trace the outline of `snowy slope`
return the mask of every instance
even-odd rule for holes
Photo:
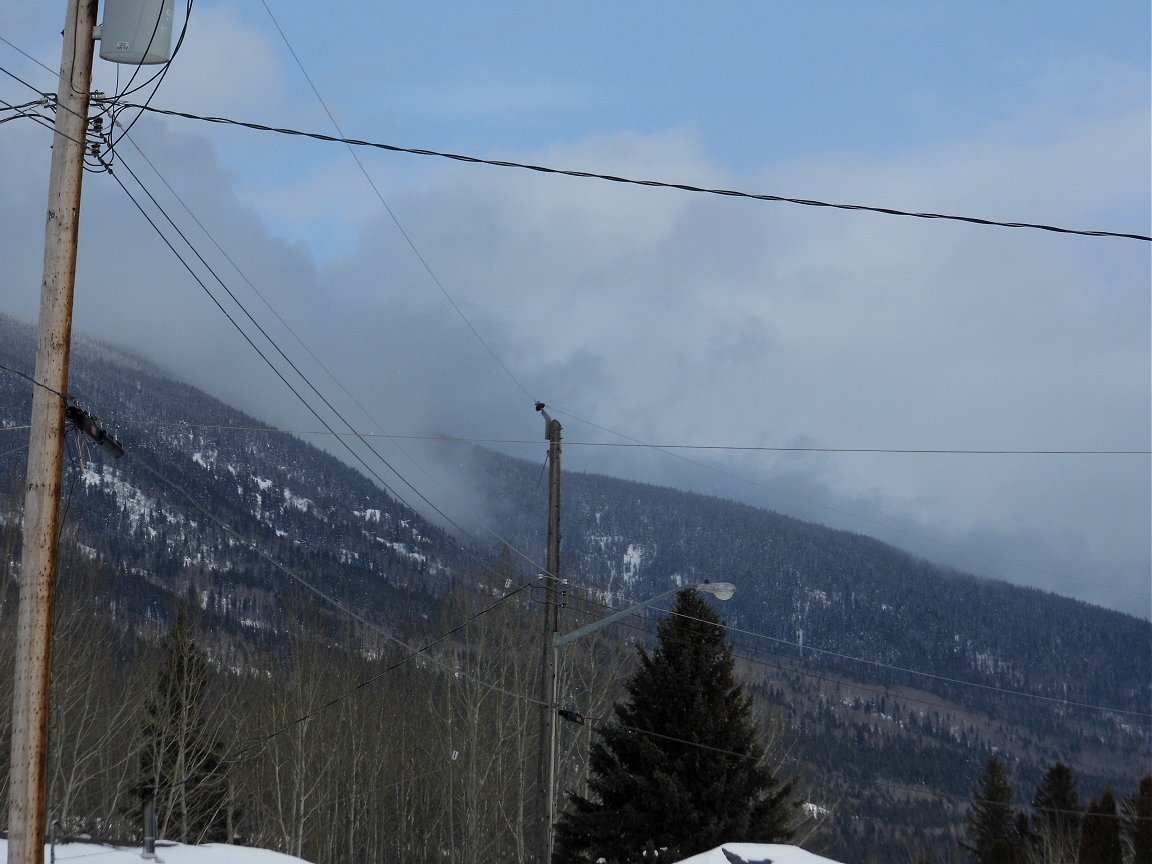
[[[175,844],[157,845],[157,860],[161,864],[309,864],[302,859],[267,850],[221,844],[209,844],[194,846]],[[97,861],[101,864],[141,864],[141,847],[119,847],[81,843],[61,843],[56,846],[55,859],[58,864],[74,860]],[[0,859],[7,860],[7,840],[0,838]],[[44,857],[46,864],[51,861],[50,850],[46,846]]]
[[[794,846],[777,844],[729,843],[715,849],[684,859],[676,864],[840,864],[832,859],[816,855]]]

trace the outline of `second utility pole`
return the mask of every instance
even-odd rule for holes
[[[556,653],[554,641],[558,628],[560,557],[560,542],[561,424],[549,416],[543,403],[537,402],[536,407],[543,415],[546,422],[546,437],[549,442],[549,497],[546,571],[543,575],[545,584],[543,645],[542,650],[540,760],[539,770],[540,832],[538,847],[541,851],[540,864],[551,864],[555,809],[556,734],[555,725],[557,694],[557,682]]]
[[[8,864],[43,864],[46,819],[46,774],[52,615],[54,598],[65,409],[69,361],[81,191],[98,0],[69,0],[67,5],[53,140],[35,376],[30,424],[23,529],[12,718],[8,830]]]

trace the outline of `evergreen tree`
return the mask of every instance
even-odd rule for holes
[[[1120,833],[1120,827],[1115,800],[1111,789],[1106,789],[1100,799],[1093,798],[1088,805],[1082,824],[1079,849],[1078,864],[1122,864],[1122,851]]]
[[[751,699],[734,678],[734,659],[719,618],[693,588],[678,593],[673,615],[658,625],[659,646],[651,655],[640,647],[638,668],[626,684],[627,697],[614,708],[618,723],[600,727],[590,753],[589,798],[569,792],[570,809],[558,820],[554,861],[569,864],[603,861],[613,864],[658,860],[674,861],[730,841],[779,842],[791,839],[799,802],[794,795],[794,782],[780,782],[763,762],[765,753],[751,715]]]
[[[228,839],[228,780],[220,744],[210,732],[205,707],[210,672],[205,653],[193,640],[187,614],[181,609],[161,646],[161,661],[154,690],[147,704],[139,751],[139,771],[136,790],[141,800],[151,797],[155,805],[157,835],[187,843]]]
[[[1129,805],[1126,809],[1129,814],[1127,826],[1128,835],[1132,849],[1132,864],[1152,864],[1152,772],[1141,779],[1138,794],[1126,798]]]
[[[1032,802],[1035,841],[1041,860],[1047,862],[1072,862],[1076,857],[1083,808],[1081,804],[1073,771],[1068,765],[1058,761],[1048,770],[1038,787]]]
[[[970,842],[963,845],[971,853],[974,864],[1017,864],[1022,858],[1021,839],[1013,806],[1013,793],[1002,761],[996,756],[992,756],[988,761],[972,800],[967,829]]]

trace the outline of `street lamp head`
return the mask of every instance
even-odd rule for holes
[[[704,582],[695,586],[696,590],[712,594],[719,600],[724,601],[729,600],[734,594],[736,589],[732,583],[726,582]]]

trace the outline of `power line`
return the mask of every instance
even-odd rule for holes
[[[812,506],[869,525],[878,527],[933,544],[987,560],[1022,568],[1040,574],[1054,577],[1066,582],[1076,582],[1111,587],[1102,582],[1075,577],[1022,562],[991,554],[934,537],[923,533],[865,516],[807,497],[784,491],[744,475],[731,472],[713,464],[698,461],[682,454],[673,449],[663,449],[626,434],[572,414],[560,408],[553,408],[554,412],[629,442],[634,446],[650,448],[664,453],[685,463],[742,483],[764,489],[774,494]]]
[[[398,436],[390,436],[383,432],[383,426],[361,402],[344,385],[330,368],[323,362],[289,323],[282,316],[201,221],[134,140],[128,135],[128,140],[201,231],[276,319],[338,388],[383,434],[379,436],[394,440]],[[433,482],[439,485],[434,477],[401,446],[397,445],[402,453]],[[371,433],[333,433],[318,431],[318,435],[337,435],[344,434],[350,437],[363,438],[378,437]],[[225,427],[202,427],[207,428],[229,428]]]
[[[767,194],[750,193],[734,190],[701,187],[688,184],[651,180],[641,180],[593,172],[558,168],[504,160],[499,160],[334,136],[214,116],[207,116],[147,106],[127,104],[123,106],[159,114],[210,123],[242,127],[254,130],[307,138],[315,140],[372,148],[392,152],[435,157],[467,163],[528,170],[533,172],[599,180],[616,183],[668,189],[730,197],[842,210],[871,212],[886,215],[935,220],[953,221],[994,227],[1030,229],[1055,233],[1095,237],[1109,237],[1152,242],[1152,236],[1134,233],[1076,229],[1040,223],[1010,222],[977,217],[929,212],[915,212],[880,206],[837,203]]]
[[[4,73],[29,89],[40,95],[43,100],[46,100],[47,105],[50,109],[55,110],[62,107],[66,112],[74,116],[79,117],[76,111],[66,105],[61,106],[56,94],[42,91],[30,83],[4,67],[0,66],[0,72]],[[62,136],[75,143],[79,143],[74,139],[67,136]],[[55,77],[58,74],[50,69]],[[63,134],[59,132],[55,134]],[[21,51],[20,53],[26,53]]]
[[[845,516],[993,561],[1013,565],[1058,578],[1066,582],[1099,586],[1130,595],[1144,597],[1143,593],[1096,580],[1072,576],[982,552],[872,519],[804,497],[778,491],[769,485],[672,452],[668,454],[697,467]],[[511,444],[539,446],[539,442],[533,439],[509,439],[432,435],[395,435],[353,432],[339,433],[300,429],[289,430],[266,427],[188,424],[181,421],[171,421],[138,419],[123,421],[128,425],[176,425],[191,428],[225,429],[275,434],[348,436],[362,439],[377,437],[479,444]],[[880,450],[857,448],[807,448],[817,453],[951,454],[956,455],[1111,456],[1149,456],[1148,451],[1128,450],[942,450],[902,450],[891,448]],[[556,409],[558,413],[627,439],[629,443],[565,441],[570,446],[645,448],[659,450],[690,450],[790,452],[798,448],[751,447],[720,445],[651,445]],[[486,528],[496,539],[512,548],[511,544],[490,528]]]
[[[543,707],[547,704],[534,697],[495,685],[448,664],[432,655],[425,655],[428,650],[496,608],[532,584],[535,580],[525,583],[418,650],[372,622],[278,561],[252,540],[247,540],[198,501],[183,487],[170,480],[136,454],[135,461],[151,474],[181,494],[198,510],[221,529],[293,580],[369,630],[375,632],[408,651],[409,655],[386,668],[377,675],[359,684],[271,734],[245,745],[233,755],[224,757],[229,761],[237,761],[240,756],[324,710],[337,704],[417,656],[427,656],[430,661],[453,674],[462,676],[489,690]],[[589,717],[593,722],[613,726],[644,735],[741,758],[751,758],[748,754],[722,749],[703,743],[626,725],[602,718]],[[549,708],[556,710],[563,706],[552,704]]]
[[[238,761],[243,755],[357,693],[415,657],[420,656],[530,586],[532,582],[524,583],[489,606],[475,613],[467,619],[419,649],[413,647],[379,627],[280,563],[251,540],[247,540],[203,506],[185,489],[167,478],[137,456],[136,460],[146,470],[182,494],[202,513],[224,531],[295,581],[362,625],[408,650],[408,655],[382,670],[376,675],[363,681],[269,734],[248,742],[226,757],[227,761]],[[607,718],[585,715],[586,719],[600,726],[616,728],[653,738],[744,759],[759,758],[750,754],[719,748],[705,743],[628,725]],[[534,697],[492,684],[429,656],[430,660],[447,671],[463,676],[486,688],[510,697],[540,705],[544,704]],[[1138,713],[1096,706],[1082,706],[1128,714]],[[736,629],[737,632],[768,638],[756,632]],[[918,701],[910,697],[893,696],[898,701]],[[998,688],[990,688],[1027,696],[1034,695]],[[848,686],[868,690],[866,686],[843,682]],[[955,681],[966,686],[979,686],[969,682]],[[928,790],[917,790],[918,794],[933,794]],[[552,704],[551,709],[559,709],[562,705]],[[1076,705],[1081,704],[1064,702],[1061,704]],[[699,621],[690,616],[680,616]],[[730,631],[736,628],[724,628]]]
[[[1152,713],[1131,710],[1046,696],[1025,691],[968,681],[852,655],[841,652],[811,646],[750,630],[705,620],[670,610],[648,607],[665,614],[708,625],[734,633],[756,638],[803,651],[807,651],[841,660],[846,660],[877,668],[934,680],[949,684],[1047,702],[1064,706],[1103,711],[1149,719]],[[605,604],[589,596],[586,601],[614,610],[609,604]],[[568,588],[575,587],[589,592],[595,589],[569,584]],[[754,658],[745,658],[755,663]]]
[[[930,455],[1089,456],[1139,456],[1152,455],[1152,450],[1126,449],[998,449],[811,447],[715,444],[692,444],[585,441],[565,439],[564,444],[571,447],[739,452],[916,455]],[[191,428],[259,432],[274,434],[357,437],[453,443],[540,446],[540,440],[533,439],[448,435],[429,435],[362,432],[334,433],[316,429],[293,429],[265,426],[246,426],[188,423],[181,421],[132,419],[120,421],[126,425],[151,426],[179,425]]]
[[[336,434],[332,427],[289,381],[225,308],[175,248],[115,173],[109,170],[113,178],[173,253],[238,331],[303,406],[332,434]],[[205,260],[128,165],[121,159],[121,163],[172,227],[238,307],[299,377],[313,391],[340,422],[355,433],[354,428],[287,356]],[[461,532],[467,534],[464,529],[418,489],[361,436],[355,436],[402,482],[444,520]],[[355,460],[392,495],[407,506],[412,506],[375,471],[343,438],[335,436]],[[539,564],[525,553],[500,538],[492,532],[512,552],[539,569]]]
[[[1149,451],[1129,450],[1006,450],[819,448],[756,447],[720,445],[654,445],[645,443],[557,409],[557,412],[606,432],[628,439],[628,443],[566,441],[570,446],[611,447],[629,447],[662,450],[693,450],[783,452],[919,454],[988,455],[1064,455],[1101,456],[1148,455]],[[526,439],[502,439],[441,436],[392,435],[356,432],[338,433],[330,428],[325,432],[310,430],[286,430],[267,427],[234,426],[211,424],[191,424],[180,421],[127,420],[123,425],[175,425],[184,427],[300,435],[324,435],[336,438],[353,437],[365,443],[367,438],[444,441],[474,443],[539,445],[538,441]],[[787,493],[778,493],[846,516],[991,560],[1022,567],[1070,582],[1108,587],[1137,597],[1138,592],[1116,587],[1100,581],[1070,576],[964,547],[864,517],[805,498]],[[764,488],[773,489],[765,484],[674,453],[669,454],[693,465]],[[489,526],[484,529],[507,548],[538,569],[541,565]],[[4,370],[28,378],[23,373],[1,366]],[[464,530],[453,521],[448,520],[459,529]],[[385,488],[395,494],[385,483]]]
[[[391,664],[373,676],[359,682],[351,688],[321,704],[274,731],[241,747],[231,758],[236,761],[246,752],[260,746],[345,700],[383,678],[388,674],[416,657],[421,656],[434,647],[462,630],[530,586],[536,580],[532,580],[517,587],[489,606],[479,611],[418,649],[409,649],[409,653],[399,660]],[[487,687],[487,683],[472,676],[467,677]]]
[[[57,396],[66,402],[75,402],[73,398],[53,388],[38,381],[33,377],[25,373],[2,364],[0,364],[0,371],[4,371],[17,376],[29,382],[33,385],[41,388]]]
[[[38,65],[54,77],[58,76],[58,70],[55,70],[34,56],[23,50],[0,34],[0,40],[16,51],[27,59]]]
[[[34,107],[47,105],[46,100],[36,100],[16,105],[0,98],[0,110],[13,112],[11,116],[0,117],[0,124],[19,119],[29,119],[46,128],[53,129],[51,119],[35,111],[27,110]]]
[[[1034,571],[1066,580],[1076,581],[1065,575],[1041,568],[1039,568],[1020,562],[1011,561],[985,553],[970,549],[932,537],[902,528],[857,515],[853,513],[829,506],[820,502],[814,501],[786,493],[780,493],[788,496],[822,508],[863,522],[873,524],[930,542],[936,544],[955,549],[962,552],[975,555],[989,560],[1000,561],[1022,567]],[[213,122],[229,123],[243,126],[288,134],[292,134],[303,135],[307,137],[314,137],[323,140],[339,141],[349,145],[354,144],[363,144],[371,146],[377,146],[386,149],[407,152],[425,153],[428,155],[442,155],[453,159],[452,154],[440,154],[433,151],[409,151],[404,148],[397,148],[390,145],[375,145],[368,142],[358,142],[351,139],[336,138],[332,136],[314,135],[307,133],[296,132],[295,130],[278,129],[271,127],[264,127],[257,124],[251,124],[227,120],[223,118],[211,118],[177,112],[163,111],[159,109],[153,109],[146,106],[137,106],[127,105],[125,107],[140,107],[142,113],[144,109],[154,111],[158,113],[169,114]],[[556,171],[552,169],[544,169],[537,166],[518,166],[513,163],[507,163],[513,167],[533,167],[553,173],[576,173],[578,177],[580,172],[570,172]],[[702,466],[710,470],[715,471],[727,476],[734,476],[712,466]],[[764,485],[744,477],[739,477],[739,479],[745,482],[753,483],[753,485],[764,486]],[[517,380],[505,366],[505,370],[517,385],[524,389]],[[1007,227],[1044,227],[1042,226],[1031,226],[1013,223]],[[635,181],[645,185],[665,185],[676,186],[676,184],[651,184],[646,181]],[[1129,236],[1138,239],[1152,239],[1152,238],[1146,238],[1141,235],[1114,235],[1117,236]],[[654,445],[647,445],[634,439],[628,439],[633,441],[638,446],[647,446],[651,447]],[[455,157],[468,161],[486,161],[484,160],[477,160],[470,157]],[[1068,233],[1080,233],[1107,234],[1110,232],[1073,232],[1069,231]],[[588,423],[596,428],[604,429],[605,428],[589,421],[581,421]],[[868,208],[856,208],[853,206],[843,205],[849,209],[870,209]],[[491,350],[481,338],[481,341],[490,352]],[[684,460],[694,464],[701,464],[690,460]],[[602,177],[605,179],[622,179],[620,178]],[[694,190],[697,191],[718,191],[716,190]],[[794,203],[813,203],[807,202],[797,201]],[[924,215],[922,214],[903,214],[906,215]],[[401,475],[397,474],[403,480],[407,483]],[[837,207],[842,205],[827,205]],[[1134,451],[1138,456],[1140,451]],[[773,198],[777,196],[765,196],[771,198]],[[876,452],[885,452],[878,449]],[[590,176],[602,176],[600,175],[587,175]],[[793,200],[791,199],[778,199],[781,200]],[[390,466],[388,467],[395,471],[395,469]],[[661,449],[658,446],[653,449]],[[496,361],[500,362],[498,356]],[[1065,230],[1063,229],[1052,229],[1055,230]],[[451,303],[451,296],[448,297]],[[477,338],[481,337],[476,333]],[[496,165],[502,163],[492,163]],[[629,436],[620,436],[626,438]],[[864,453],[869,451],[860,451]],[[465,322],[468,323],[466,317]],[[430,506],[434,506],[429,502]],[[579,420],[581,418],[574,418]]]
[[[465,621],[418,649],[373,622],[321,588],[280,562],[253,540],[247,539],[213,513],[183,487],[171,480],[134,453],[134,460],[156,478],[185,497],[191,505],[232,538],[292,580],[368,630],[374,632],[409,652],[407,656],[373,678],[359,684],[340,696],[291,723],[268,738],[279,734],[349,696],[411,659],[423,655],[432,648],[530,586],[535,579],[521,585],[486,608],[474,614]],[[518,698],[533,699],[479,679],[474,676],[467,677],[488,689]],[[428,654],[429,660],[450,672],[459,671],[442,661]]]
[[[169,71],[173,62],[182,48],[187,31],[194,0],[187,0],[183,25],[172,52],[159,71],[132,90],[132,84],[142,68],[144,62],[138,63],[124,89],[109,103],[109,108],[118,115],[126,106],[119,101],[126,95],[140,91],[155,81],[155,85],[140,110],[113,141],[110,129],[108,146],[110,153],[114,153],[116,146],[130,131],[147,109]],[[159,17],[145,51],[150,47],[160,25]]]
[[[469,533],[416,487],[357,431],[353,425],[320,391],[289,357],[203,257],[142,182],[137,174],[121,159],[128,172],[196,257],[265,339],[340,422],[350,430],[346,435],[356,438],[413,492],[444,520],[463,534]],[[379,476],[319,414],[285,378],[228,313],[204,283],[195,274],[150,218],[144,214],[152,226],[217,306],[295,396],[345,449],[396,498],[406,504],[411,505]],[[203,231],[264,303],[283,324],[283,319],[221,247],[134,141],[128,140]],[[519,549],[486,522],[483,529],[503,546],[537,570],[542,568],[532,555]],[[285,324],[289,331],[321,367],[369,418],[376,422],[367,409],[348,392],[294,331]],[[405,452],[406,456],[438,486],[443,487],[418,462]],[[128,191],[108,165],[104,166],[123,190]],[[144,213],[138,202],[128,193],[134,204]],[[474,557],[471,552],[461,546],[461,550],[470,557]]]
[[[10,110],[15,112],[10,116],[0,118],[0,124],[22,119],[29,119],[52,132],[54,128],[51,118],[37,112],[25,110],[30,106],[44,103],[34,102],[19,106],[15,106],[5,100],[0,100],[3,110]],[[64,135],[69,140],[74,140],[70,136]]]
[[[184,488],[169,479],[134,453],[135,461],[151,474],[180,493],[197,509],[221,529],[293,580],[366,628],[383,636],[408,651],[408,655],[365,680],[271,733],[249,742],[224,758],[228,761],[238,761],[245,754],[355,694],[416,657],[425,655],[428,651],[532,585],[535,580],[523,584],[420,648],[415,648],[372,622],[279,562],[252,540],[247,540],[198,501]],[[616,728],[653,738],[744,759],[760,759],[749,754],[716,747],[705,743],[628,725],[607,718],[585,715],[586,719],[600,726]],[[492,691],[540,706],[546,705],[534,697],[492,684],[446,663],[431,655],[427,655],[430,661],[455,675],[460,675]],[[555,711],[564,706],[554,703],[549,707]]]
[[[43,97],[49,97],[50,94],[45,93],[30,83],[4,67],[0,66],[0,72],[4,73],[29,89],[40,94]]]
[[[507,376],[531,402],[537,401],[499,356],[468,318],[432,268],[383,196],[356,153],[351,141],[344,139],[344,133],[274,15],[266,0],[260,1],[280,36],[335,130],[345,144],[364,177],[408,246],[432,281],[467,328]]]

